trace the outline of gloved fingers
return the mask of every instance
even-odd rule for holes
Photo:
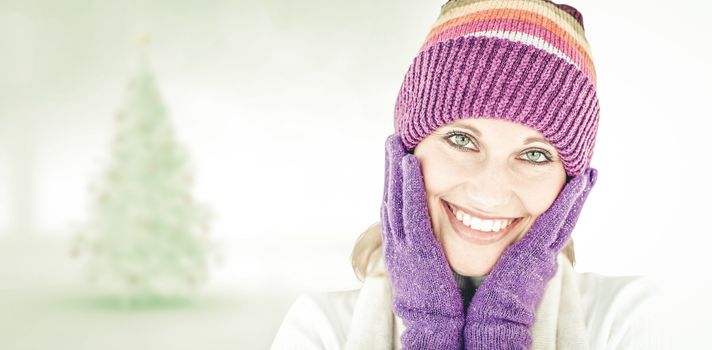
[[[403,239],[403,219],[402,212],[403,208],[402,197],[402,172],[400,166],[401,160],[406,153],[405,148],[398,134],[392,134],[387,138],[386,145],[386,184],[384,197],[386,198],[385,205],[386,205],[389,233],[391,237]]]
[[[384,193],[383,200],[386,201],[387,200],[388,190],[393,172],[392,168],[394,161],[397,165],[405,152],[403,149],[404,147],[401,140],[400,136],[396,133],[395,133],[388,136],[384,144],[385,152],[385,170]]]
[[[382,203],[384,203],[385,204],[388,199],[388,193],[390,178],[390,158],[387,149],[387,142],[384,146],[385,150],[386,148],[384,159],[384,177],[383,194]]]
[[[557,252],[561,250],[567,241],[577,222],[580,215],[580,212],[590,192],[597,180],[597,170],[594,168],[587,168],[583,173],[570,181],[578,180],[581,184],[577,185],[583,188],[574,200],[562,227],[556,239],[551,246],[551,249]]]
[[[428,209],[423,176],[418,159],[413,154],[407,154],[403,159],[401,164],[403,176],[403,209],[407,216],[403,218],[406,235],[406,239],[411,246],[416,242],[431,244],[437,244],[433,233],[432,226]]]
[[[565,196],[573,198],[579,198],[584,191],[590,190],[595,183],[597,179],[597,169],[589,167],[580,174],[572,178],[561,191],[560,196]],[[569,201],[569,204],[573,205],[573,201]]]
[[[589,184],[587,188],[589,190],[594,186],[597,181],[598,173],[597,169],[588,167],[585,171],[585,175],[586,173],[589,179],[588,182]]]
[[[389,193],[391,172],[390,167],[390,155],[388,149],[391,136],[387,138],[384,144],[385,153],[384,159],[385,163],[384,168],[384,174],[383,197],[381,205],[381,222],[383,238],[384,242],[386,238],[384,234],[391,232],[390,223],[388,219],[387,213],[388,207],[388,195]]]
[[[392,245],[391,235],[393,231],[391,227],[390,220],[388,214],[388,210],[387,203],[383,202],[380,209],[381,221],[381,236],[382,242],[384,249],[389,250]]]
[[[590,168],[568,181],[549,208],[536,219],[529,232],[527,232],[521,240],[514,243],[541,248],[557,248],[563,245],[568,239],[578,216],[581,205],[576,206],[577,202],[583,203],[580,200],[585,191],[590,191],[593,182],[595,182],[597,173],[595,169]]]

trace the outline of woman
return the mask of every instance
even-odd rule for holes
[[[652,302],[656,289],[639,277],[611,277],[575,273],[573,243],[570,236],[585,201],[597,179],[597,170],[590,167],[599,116],[595,74],[580,12],[570,6],[543,0],[449,0],[441,9],[440,15],[404,78],[395,108],[395,133],[386,140],[386,171],[380,224],[372,225],[357,241],[352,258],[355,270],[364,283],[359,290],[301,296],[290,309],[274,340],[273,348],[360,349],[651,349],[662,347]]]

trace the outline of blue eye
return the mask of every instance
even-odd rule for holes
[[[539,150],[529,150],[524,153],[524,155],[527,159],[525,160],[529,161],[534,164],[538,165],[542,165],[547,163],[551,161],[551,160],[547,153],[544,152]]]
[[[476,145],[472,137],[465,133],[453,131],[447,133],[445,138],[449,145],[459,150],[472,150],[477,151]],[[524,152],[522,156],[526,158],[518,158],[534,165],[545,165],[551,162],[553,157],[548,151],[537,149],[531,149]]]
[[[453,132],[448,133],[446,138],[451,145],[459,149],[474,149],[476,148],[466,147],[469,143],[474,145],[474,143],[468,135],[461,133]]]

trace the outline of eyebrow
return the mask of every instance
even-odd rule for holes
[[[473,127],[463,123],[456,123],[452,125],[454,126],[466,129],[470,131],[480,137],[482,136],[482,133],[477,129]],[[543,138],[539,137],[529,137],[524,140],[524,144],[527,144],[535,142],[541,142],[552,147],[553,147],[549,141]]]

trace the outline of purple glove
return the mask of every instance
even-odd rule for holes
[[[572,178],[561,191],[554,202],[534,223],[528,232],[518,241],[509,246],[498,260],[485,280],[477,291],[468,307],[464,332],[465,349],[529,349],[532,343],[530,328],[535,322],[536,308],[542,297],[546,286],[557,270],[557,256],[568,240],[578,218],[582,207],[597,178],[597,170],[589,167],[580,175]]]
[[[464,309],[463,300],[442,248],[434,235],[427,205],[422,174],[417,158],[406,151],[399,135],[393,134],[386,140],[386,155],[384,195],[381,211],[384,260],[392,285],[393,310],[403,321],[406,328],[401,337],[403,349],[460,349],[462,345],[462,330],[464,323]]]

